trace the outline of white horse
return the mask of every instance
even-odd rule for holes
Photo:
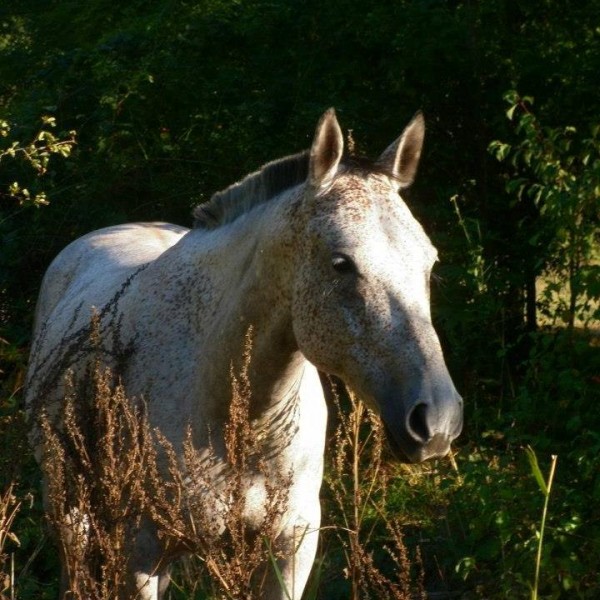
[[[59,254],[45,275],[39,299],[27,386],[27,397],[38,458],[41,452],[40,433],[35,421],[43,404],[58,419],[66,370],[80,374],[89,360],[89,346],[80,342],[88,332],[91,307],[97,308],[104,345],[118,337],[123,351],[121,377],[129,397],[145,398],[149,420],[180,452],[188,425],[196,448],[204,448],[210,441],[220,448],[231,395],[230,365],[239,365],[247,331],[253,328],[253,347],[250,374],[252,427],[274,440],[285,437],[266,458],[273,472],[293,473],[280,537],[292,549],[299,527],[306,532],[293,555],[279,561],[288,594],[300,599],[314,559],[320,522],[319,492],[322,479],[327,412],[317,369],[337,376],[382,417],[389,443],[398,456],[413,463],[445,455],[462,428],[462,402],[450,378],[430,316],[429,279],[438,253],[397,192],[413,182],[424,138],[424,119],[419,112],[400,136],[373,164],[344,156],[344,139],[333,109],[320,119],[310,151],[275,161],[218,194],[196,209],[193,230],[162,223],[120,225],[95,231],[73,242]],[[146,526],[138,533],[132,562],[131,589],[145,600],[161,599],[168,576],[157,570],[164,548],[153,527]],[[274,575],[267,582],[263,598],[281,600],[287,596]],[[253,492],[265,485],[257,474]],[[261,510],[250,501],[249,512]],[[284,411],[284,420],[271,417]]]

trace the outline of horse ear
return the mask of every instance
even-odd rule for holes
[[[425,131],[425,123],[423,115],[419,110],[415,115],[403,132],[401,136],[384,151],[377,161],[376,164],[390,172],[399,183],[401,188],[410,186],[414,180],[418,166],[422,149]]]
[[[322,116],[318,123],[310,152],[309,173],[309,183],[316,188],[320,188],[329,184],[335,175],[343,153],[344,145],[342,132],[337,120],[334,108],[330,108]]]

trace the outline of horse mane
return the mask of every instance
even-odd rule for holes
[[[307,150],[302,152],[269,162],[259,169],[221,191],[214,193],[209,200],[196,206],[193,211],[194,223],[193,228],[214,229],[231,222],[254,207],[267,201],[285,191],[306,181],[308,176],[310,152]],[[341,162],[342,166],[364,176],[374,173],[378,173],[394,179],[395,175],[376,163],[363,157],[352,155],[345,155]]]
[[[255,206],[265,202],[285,191],[306,181],[308,175],[309,157],[309,152],[306,151],[269,162],[257,171],[248,175],[240,181],[215,194],[207,201],[197,206],[193,211],[194,223],[194,228],[212,229],[233,221],[239,216],[249,211]]]

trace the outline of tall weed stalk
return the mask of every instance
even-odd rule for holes
[[[136,534],[142,524],[152,522],[162,542],[165,558],[187,553],[197,560],[186,563],[186,590],[210,590],[212,597],[239,600],[262,599],[267,579],[275,577],[287,598],[293,598],[294,591],[286,589],[280,570],[281,559],[292,556],[304,533],[300,531],[293,547],[282,545],[280,537],[293,473],[275,473],[261,457],[266,453],[250,416],[251,388],[249,377],[252,343],[249,331],[240,370],[231,369],[232,395],[224,433],[212,432],[210,446],[200,451],[194,446],[192,430],[188,430],[180,453],[159,430],[150,427],[143,403],[132,401],[114,375],[96,360],[83,383],[68,380],[60,427],[47,415],[42,421],[45,443],[44,468],[48,482],[49,518],[58,535],[71,599],[102,600],[137,597],[125,577]],[[413,599],[426,597],[419,552],[411,565],[399,522],[386,516],[385,506],[389,474],[383,459],[383,429],[380,420],[351,394],[349,412],[342,411],[338,397],[339,423],[334,438],[333,468],[328,478],[342,523],[335,528],[344,549],[352,600],[367,598]],[[260,517],[248,526],[249,473],[264,480],[263,509]],[[393,565],[396,576],[390,579],[377,564],[383,553],[373,554],[377,523],[384,523],[383,561]]]
[[[91,380],[84,385],[77,385],[70,378],[64,406],[64,428],[58,429],[47,415],[42,420],[45,444],[43,466],[48,488],[48,516],[59,541],[64,566],[63,583],[68,586],[71,598],[101,600],[136,596],[128,590],[127,565],[131,556],[131,545],[150,501],[145,474],[156,459],[153,436],[140,408],[136,408],[129,402],[122,385],[114,385],[112,373],[96,363],[90,374]],[[84,399],[86,393],[91,395],[89,406]]]
[[[338,410],[339,423],[333,438],[333,468],[328,480],[342,523],[334,527],[343,546],[347,565],[346,574],[351,586],[351,600],[370,598],[382,598],[400,600],[426,599],[421,559],[418,549],[414,560],[418,571],[416,577],[404,542],[400,522],[386,516],[385,506],[389,480],[389,475],[383,459],[383,427],[379,418],[353,395],[349,393],[350,412],[342,411],[339,395],[334,392],[334,403]],[[378,519],[384,523],[386,541],[382,546],[393,566],[396,574],[392,580],[379,568],[374,553],[375,530]]]
[[[295,552],[295,548],[282,547],[279,536],[287,506],[292,474],[274,472],[263,458],[264,452],[250,417],[251,389],[249,375],[252,343],[250,330],[247,336],[242,368],[239,375],[231,368],[232,397],[223,439],[224,453],[218,451],[216,443],[201,453],[194,448],[190,431],[184,444],[185,463],[182,469],[170,444],[161,436],[161,444],[167,455],[170,485],[167,492],[151,507],[153,520],[158,524],[161,532],[189,548],[196,559],[195,566],[188,562],[187,571],[192,574],[192,579],[202,579],[216,597],[234,600],[257,600],[263,596],[269,569],[273,570],[287,596],[291,598],[291,592],[285,588],[279,567],[279,560]],[[264,494],[261,518],[250,526],[247,519],[249,474],[261,477],[264,482]],[[193,490],[185,483],[186,479],[195,482]]]
[[[531,600],[538,600],[538,590],[545,530],[549,501],[558,457],[555,455],[551,455],[551,462],[549,474],[547,480],[545,480],[540,469],[535,452],[532,448],[528,446],[526,452],[532,472],[537,482],[544,497],[544,503],[538,537],[538,544],[536,556],[535,569],[531,595]]]
[[[21,503],[15,496],[13,492],[13,484],[10,484],[4,493],[0,495],[0,600],[15,600],[15,586],[14,563],[12,556],[5,552],[5,546],[9,541],[19,546],[19,539],[12,530],[14,521],[20,508]]]

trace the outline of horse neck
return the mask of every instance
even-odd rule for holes
[[[217,334],[210,341],[218,368],[214,372],[220,371],[218,377],[229,380],[231,364],[236,375],[244,368],[243,348],[250,344],[248,372],[251,391],[251,414],[255,417],[272,412],[283,402],[291,402],[296,396],[306,361],[297,348],[292,326],[291,308],[292,276],[295,270],[293,263],[295,256],[292,229],[289,225],[289,214],[299,192],[291,193],[262,205],[237,221],[207,234],[207,242],[212,238],[218,247],[210,268],[220,280],[220,289],[216,295],[218,306],[211,328]],[[231,382],[227,381],[226,391],[221,392],[231,395]]]

